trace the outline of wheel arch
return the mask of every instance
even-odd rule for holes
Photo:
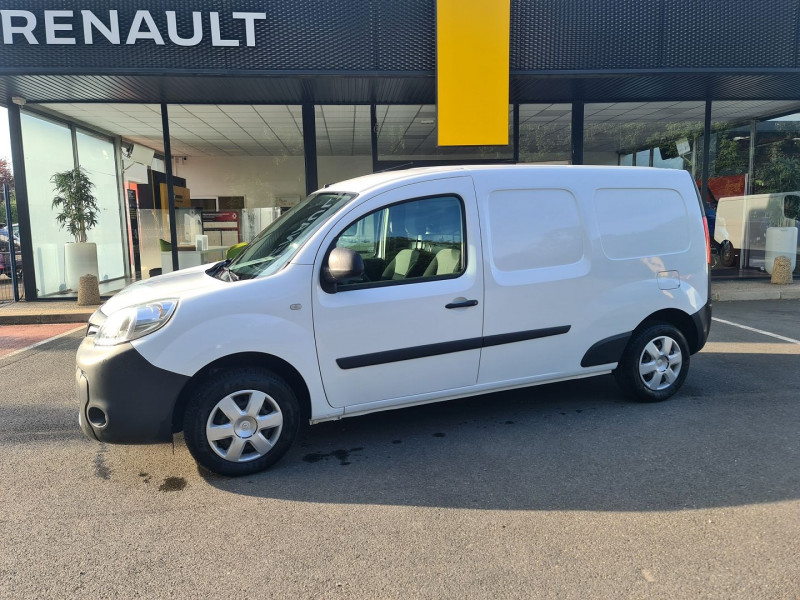
[[[243,367],[255,367],[268,369],[283,378],[296,394],[302,411],[302,418],[307,422],[311,417],[311,401],[309,388],[301,374],[291,364],[280,358],[269,354],[254,352],[242,352],[219,358],[201,369],[186,383],[178,397],[172,416],[172,432],[176,433],[182,430],[185,410],[193,396],[195,388],[207,376],[212,372],[228,368]]]
[[[650,325],[657,322],[664,322],[673,325],[682,333],[686,340],[691,354],[696,353],[701,347],[700,336],[695,323],[691,316],[679,309],[670,308],[654,312],[643,320],[633,332],[634,336],[637,332]]]

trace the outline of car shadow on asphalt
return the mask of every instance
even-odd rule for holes
[[[302,502],[393,505],[473,509],[540,510],[662,511],[742,505],[800,498],[800,407],[794,395],[799,383],[795,356],[776,356],[771,364],[776,373],[791,373],[790,380],[776,381],[766,372],[771,392],[746,369],[737,369],[735,355],[702,354],[693,359],[693,373],[679,394],[665,403],[639,404],[622,398],[611,375],[533,387],[319,424],[309,428],[305,435],[280,462],[264,473],[230,480],[200,471],[210,485],[230,493]]]

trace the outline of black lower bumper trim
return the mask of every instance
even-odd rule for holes
[[[77,356],[76,390],[80,404],[79,422],[84,433],[88,438],[111,443],[132,444],[170,441],[172,437],[172,414],[178,397],[189,378],[154,366],[129,344],[107,347],[96,347],[91,338],[86,338],[80,346]],[[105,423],[100,427],[90,421],[98,422],[98,418],[90,419],[89,409],[97,416],[102,411]]]
[[[697,333],[697,342],[691,350],[692,355],[693,354],[700,351],[704,346],[709,336],[712,317],[712,304],[710,299],[699,311],[692,315],[692,319],[694,323]]]

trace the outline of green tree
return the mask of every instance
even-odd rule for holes
[[[794,155],[786,155],[778,145],[771,147],[769,161],[758,165],[754,179],[756,193],[776,193],[800,190],[800,158]]]
[[[716,157],[713,164],[713,175],[719,176],[734,175],[739,175],[748,171],[748,162],[747,149],[742,149],[737,141],[724,134],[718,134]]]
[[[10,191],[10,201],[11,207],[12,223],[16,223],[18,221],[16,200],[14,189],[14,181],[13,174],[7,160],[3,158],[0,158],[0,187],[4,184],[8,184]],[[4,205],[0,207],[0,221],[5,221],[6,218]]]

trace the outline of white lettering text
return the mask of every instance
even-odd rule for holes
[[[131,45],[135,44],[138,39],[151,39],[158,45],[164,45],[164,41],[149,11],[145,10],[138,10],[135,15],[125,44]],[[142,24],[146,25],[147,28],[146,32],[141,30]]]
[[[32,32],[36,26],[36,18],[34,14],[28,11],[20,10],[2,10],[0,13],[0,19],[2,23],[3,33],[3,44],[13,44],[13,34],[21,34],[25,37],[29,44],[39,44]],[[12,25],[12,18],[21,18],[26,20],[26,25]]]
[[[92,29],[94,28],[113,44],[120,44],[120,38],[118,14],[118,10],[109,10],[109,25],[107,28],[104,23],[90,11],[82,9],[83,27],[85,44],[89,45],[93,44],[93,33]]]
[[[107,17],[99,10],[45,10],[37,11],[0,9],[0,26],[3,44],[26,43],[32,45],[71,45],[82,44],[88,46],[105,42],[115,45],[134,45],[142,41],[162,46],[166,43],[184,47],[197,46],[207,40],[204,27],[209,27],[211,47],[254,47],[258,44],[257,29],[267,18],[267,12],[232,12],[220,17],[220,12],[214,11],[208,12],[192,11],[189,25],[189,11],[182,13],[172,10],[154,12],[144,9],[135,11],[130,21],[121,17],[119,10],[109,8]],[[223,28],[227,33],[236,32],[231,38],[223,37]]]
[[[46,38],[47,44],[76,44],[75,37],[68,37],[60,38],[55,36],[57,31],[72,31],[73,27],[72,23],[56,23],[55,19],[61,17],[67,17],[71,18],[74,12],[70,10],[63,10],[55,11],[45,10],[44,15]]]
[[[169,39],[176,44],[182,46],[193,46],[199,44],[202,40],[203,34],[201,16],[201,12],[192,12],[193,33],[191,38],[182,38],[178,35],[176,14],[175,11],[166,11],[168,32]]]
[[[246,41],[246,45],[249,47],[255,46],[255,19],[265,20],[267,16],[266,13],[240,12],[234,12],[232,15],[233,19],[242,19],[245,21]]]
[[[221,33],[219,19],[219,12],[209,12],[209,18],[211,27],[212,45],[215,46],[239,46],[239,40],[221,39]]]

